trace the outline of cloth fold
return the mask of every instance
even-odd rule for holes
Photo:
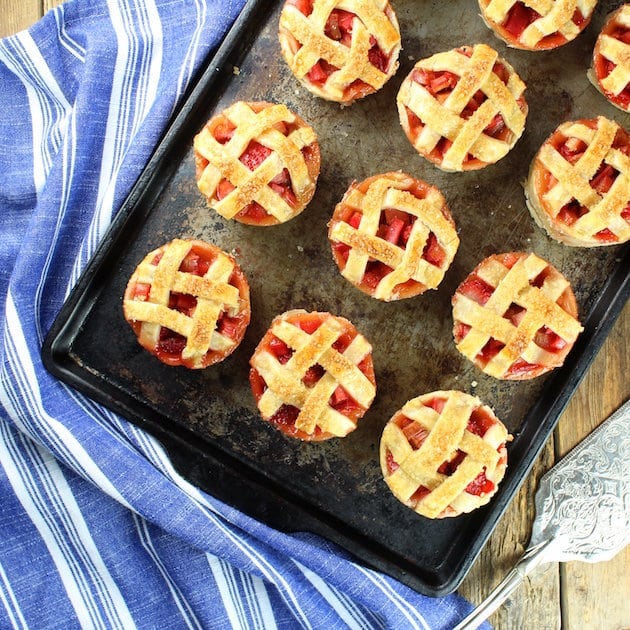
[[[49,12],[28,30],[0,41],[0,100],[4,114],[0,123],[0,227],[1,336],[0,356],[0,627],[205,628],[451,628],[471,607],[462,597],[428,598],[375,571],[362,567],[332,544],[311,534],[289,535],[273,530],[202,492],[177,474],[157,439],[53,378],[43,367],[40,352],[47,331],[155,147],[203,63],[216,48],[244,5],[244,0],[71,0]]]

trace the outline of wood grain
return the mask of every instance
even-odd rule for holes
[[[512,567],[522,554],[529,539],[534,515],[534,497],[539,478],[562,456],[630,396],[630,353],[627,341],[630,337],[630,303],[625,308],[561,418],[554,434],[549,440],[534,467],[458,591],[474,603],[480,603]],[[597,564],[578,563],[552,564],[538,568],[490,619],[496,630],[550,630],[561,627],[565,630],[620,630],[630,628],[630,547],[609,561]],[[3,10],[0,16],[0,36],[4,37],[28,27],[46,11],[60,4],[60,0],[2,0]]]

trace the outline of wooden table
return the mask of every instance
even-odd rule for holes
[[[529,539],[534,513],[533,499],[539,478],[558,460],[630,396],[630,355],[628,341],[630,337],[630,304],[627,304],[598,355],[561,418],[557,428],[522,487],[458,591],[473,602],[479,603],[511,568],[521,555]],[[630,546],[608,562],[596,564],[575,562],[541,566],[489,620],[499,630],[547,630],[561,627],[566,630],[583,629],[621,630],[630,628]],[[0,36],[6,36],[29,26],[47,10],[59,4],[61,0],[2,0],[3,10],[0,16]]]

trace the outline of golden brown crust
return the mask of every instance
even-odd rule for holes
[[[593,52],[592,63],[587,75],[592,84],[599,90],[612,105],[625,112],[630,112],[630,96],[629,92],[630,76],[630,45],[627,40],[630,32],[630,4],[623,4],[608,17],[596,41]]]
[[[563,45],[575,39],[586,27],[589,23],[598,0],[529,0],[525,2],[518,0],[479,0],[482,18],[495,35],[511,47],[531,51],[549,50]],[[530,16],[517,17],[513,12],[532,12]],[[523,30],[517,29],[515,22],[521,20],[525,21]]]
[[[343,276],[359,289],[377,299],[388,301],[411,297],[437,287],[442,280],[456,253],[459,243],[455,225],[443,195],[437,188],[401,172],[390,172],[372,176],[359,183],[353,183],[337,206],[329,223],[328,237],[331,243],[334,258]],[[402,234],[393,238],[389,230],[397,220]],[[376,275],[372,269],[374,265],[388,268]],[[361,223],[355,225],[358,215]],[[388,217],[394,217],[389,225]]]
[[[292,219],[304,210],[313,197],[320,170],[320,151],[316,133],[305,121],[282,104],[238,101],[214,116],[194,138],[194,146],[198,188],[207,199],[210,206],[223,217],[254,225],[275,225]],[[269,155],[251,170],[243,161],[242,156],[247,155],[251,142],[261,146]],[[257,212],[248,213],[251,204],[257,204]],[[283,194],[283,188],[273,187],[276,182],[282,184],[287,194]],[[226,128],[231,135],[226,139]]]
[[[574,247],[593,247],[619,244],[630,240],[630,135],[615,122],[601,116],[595,119],[584,119],[562,123],[542,145],[532,161],[525,189],[527,205],[537,224],[556,240]]]
[[[363,416],[373,401],[376,391],[370,344],[347,319],[326,313],[308,312],[302,309],[293,309],[276,317],[252,356],[250,378],[252,388],[261,416],[289,435],[305,440],[321,440],[333,437],[343,437],[355,429],[358,419]],[[336,406],[335,401],[350,402]]]
[[[419,514],[429,518],[451,517],[471,511],[487,503],[496,492],[507,468],[507,451],[505,445],[511,437],[505,427],[488,406],[484,405],[478,398],[456,390],[431,392],[410,400],[394,414],[385,427],[380,442],[380,464],[385,481],[396,498]]]
[[[135,331],[140,345],[169,365],[184,365],[190,368],[203,368],[223,360],[240,344],[250,320],[249,286],[243,272],[233,258],[215,246],[198,240],[176,239],[147,254],[131,276],[126,288],[123,303],[124,316]],[[208,270],[202,275],[184,269],[190,256],[202,258]],[[176,335],[182,348],[174,351],[166,347],[162,338],[165,329]],[[225,317],[230,319],[229,330],[219,329]],[[186,301],[186,308],[178,308],[177,302]]]
[[[397,70],[401,41],[399,28],[395,12],[387,0],[350,1],[341,3],[313,0],[310,14],[306,15],[290,0],[282,8],[279,25],[279,37],[282,54],[294,75],[310,92],[322,98],[348,105],[357,99],[379,90]],[[354,15],[351,30],[351,39],[347,42],[338,41],[340,34],[338,27],[334,29],[337,39],[326,32],[331,13],[338,10]],[[322,62],[335,70],[324,79],[316,81],[309,75],[315,65]],[[380,68],[371,63],[372,49],[375,45],[388,61],[386,68]]]
[[[397,104],[401,126],[417,152],[444,171],[453,172],[479,169],[496,162],[506,155],[523,133],[528,110],[524,97],[525,85],[513,68],[490,47],[483,43],[470,47],[464,47],[436,54],[417,63],[402,83],[397,96]],[[436,88],[430,76],[454,78],[455,83],[448,89]],[[495,131],[497,121],[501,132]]]
[[[577,303],[569,282],[550,264],[534,254],[521,252],[496,254],[484,259],[460,285],[452,298],[455,342],[458,350],[484,372],[496,378],[506,380],[523,380],[537,377],[561,365],[583,328],[577,318]]]

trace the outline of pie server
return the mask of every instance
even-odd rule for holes
[[[577,560],[592,562],[608,560],[630,543],[630,400],[628,400],[556,465],[542,477],[535,497],[536,515],[529,544],[520,560],[483,603],[453,629],[460,630],[475,628],[499,607],[533,569],[544,563]]]

